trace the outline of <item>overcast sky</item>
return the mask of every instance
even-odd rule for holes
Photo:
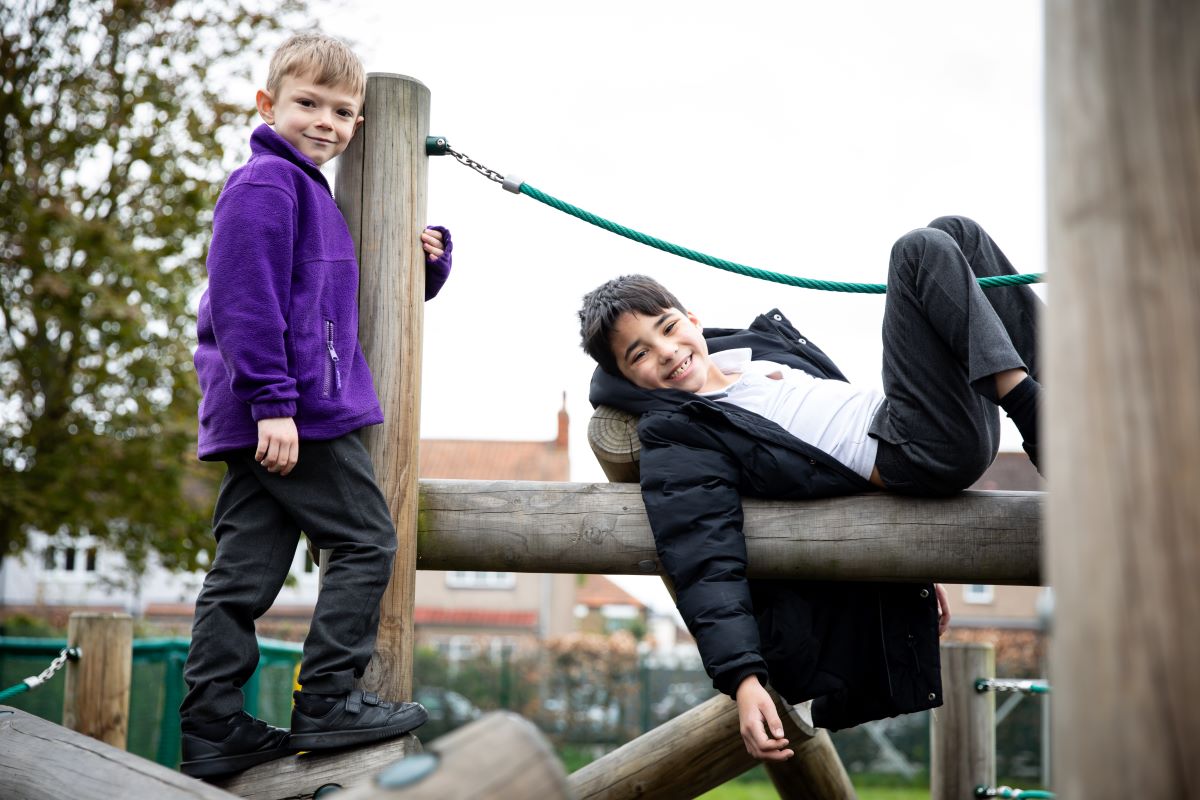
[[[705,253],[774,271],[834,280],[883,282],[894,238],[944,213],[966,214],[984,223],[1021,272],[1045,271],[1041,3],[1030,0],[915,2],[740,2],[616,0],[592,4],[537,0],[390,3],[320,0],[315,7],[322,30],[352,40],[369,71],[412,75],[432,90],[431,132],[500,173],[518,175],[540,190],[617,222]],[[576,312],[582,294],[615,275],[641,271],[660,279],[709,326],[745,326],[759,312],[778,306],[856,382],[879,386],[882,297],[807,291],[725,273],[614,236],[500,187],[445,156],[429,163],[428,221],[450,227],[455,239],[455,270],[441,295],[425,307],[422,435],[433,438],[552,440],[563,391],[571,414],[571,475],[577,481],[605,480],[586,443],[587,387],[593,365],[578,347]],[[1019,438],[1010,427],[1003,446],[1019,450]]]

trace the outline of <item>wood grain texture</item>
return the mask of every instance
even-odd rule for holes
[[[233,795],[113,746],[13,708],[0,706],[0,796],[7,800],[50,800],[54,798],[72,798],[76,800],[113,800],[117,798],[136,800],[229,800]]]
[[[379,775],[349,791],[337,794],[339,800],[385,800],[514,800],[518,798],[534,800],[567,800],[570,796],[565,772],[549,744],[535,726],[511,712],[494,712],[441,737],[428,746],[427,751],[437,758],[436,766],[422,777],[404,786],[391,786]]]
[[[132,670],[132,648],[133,628],[131,615],[121,613],[73,612],[69,617],[68,646],[81,648],[81,658],[77,661],[68,661],[66,668],[63,713],[64,726],[123,750],[127,744]]]
[[[587,434],[589,445],[609,480],[616,483],[625,482],[637,483],[639,479],[639,468],[641,444],[637,434],[637,416],[608,406],[598,406],[589,419]]]
[[[424,255],[418,238],[425,225],[427,166],[424,143],[428,132],[430,93],[422,83],[404,76],[374,73],[368,75],[364,125],[342,158],[337,175],[336,196],[356,244],[360,268],[359,305],[359,336],[383,410],[385,423],[365,429],[363,435],[374,464],[377,481],[393,514],[398,544],[392,580],[383,599],[377,646],[361,686],[390,699],[409,698],[412,690],[413,610],[415,582],[418,448],[424,284]]]
[[[930,774],[931,800],[955,800],[973,797],[976,785],[996,786],[995,725],[995,692],[976,692],[974,685],[975,679],[995,677],[994,649],[990,644],[946,643],[941,645],[942,680],[944,695],[942,707],[934,710],[931,725],[931,751]]]
[[[968,492],[946,499],[909,498],[882,493],[803,502],[745,499],[745,531],[751,576],[771,578],[919,581],[1039,585],[1041,492]],[[634,574],[656,574],[660,568],[638,486],[631,484],[592,484],[543,482],[422,480],[418,564],[421,569]]]
[[[1050,377],[1045,422],[1049,486],[1047,564],[1057,598],[1050,650],[1054,695],[1053,739],[1055,788],[1060,798],[1200,798],[1200,634],[1200,375],[1200,29],[1200,2],[1163,0],[1129,3],[1058,0],[1046,4],[1047,198],[1048,266],[1053,299],[1048,316],[1047,369]]]
[[[395,761],[422,751],[422,745],[413,734],[403,736],[352,749],[306,753],[261,764],[216,783],[221,788],[247,800],[283,800],[287,798],[309,798],[322,786],[338,786],[346,789],[367,782],[371,776]],[[339,791],[336,796],[342,797],[344,793]]]
[[[827,731],[813,728],[806,709],[802,715],[799,707],[793,708],[775,696],[785,728],[785,734],[795,755],[786,762],[766,763],[767,774],[782,800],[855,800],[857,795],[844,766]]]

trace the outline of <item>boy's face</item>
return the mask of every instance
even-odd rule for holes
[[[671,388],[692,392],[704,392],[706,385],[720,383],[721,372],[708,358],[707,344],[695,315],[671,308],[656,315],[645,315],[628,311],[617,319],[610,341],[620,373],[635,385],[645,389]]]
[[[275,95],[260,89],[256,99],[261,118],[294,147],[319,167],[344,152],[363,118],[359,113],[359,98],[341,87],[320,85],[307,76],[284,76]]]

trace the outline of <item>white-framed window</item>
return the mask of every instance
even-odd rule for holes
[[[963,584],[963,598],[965,602],[975,604],[988,604],[993,602],[994,594],[994,589],[993,585],[987,584]]]
[[[457,589],[515,589],[515,572],[467,571],[449,571],[446,576],[446,587]]]

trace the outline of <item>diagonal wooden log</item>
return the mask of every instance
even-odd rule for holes
[[[736,704],[726,695],[718,695],[648,732],[570,775],[567,781],[576,800],[620,800],[650,797],[691,798],[699,795],[736,777],[759,763],[747,753],[740,737]],[[801,715],[776,698],[787,737],[797,754],[786,764],[769,770],[781,796],[789,800],[842,800],[856,797],[826,731],[813,728]]]
[[[1039,528],[1042,515],[1042,492],[966,492],[944,499],[909,498],[881,493],[810,501],[744,500],[750,577],[828,580],[923,581],[1041,585]],[[445,570],[490,570],[616,574],[661,574],[639,489],[635,484],[595,484],[500,481],[420,481],[417,568]]]
[[[70,797],[74,800],[112,800],[116,798],[153,798],[157,800],[231,800],[234,795],[93,738],[16,709],[0,706],[0,796],[7,800],[46,800],[50,798]]]
[[[548,742],[533,724],[510,712],[492,712],[439,738],[430,744],[425,754],[393,765],[347,792],[337,794],[337,800],[478,800],[506,800],[517,798],[535,800],[567,800],[570,796],[564,771]]]

